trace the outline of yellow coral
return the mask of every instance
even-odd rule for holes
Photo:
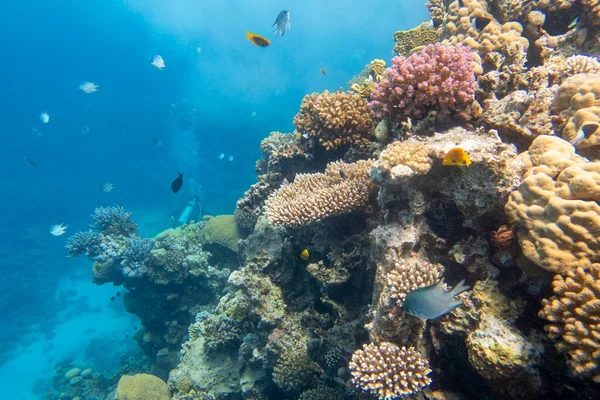
[[[561,340],[556,344],[559,350],[569,355],[569,363],[576,374],[583,376],[591,376],[594,381],[600,383],[600,264],[594,263],[586,270],[580,267],[566,273],[566,276],[556,275],[553,284],[554,295],[549,299],[543,301],[544,308],[539,312],[539,316],[549,321],[545,328],[551,338]]]
[[[126,375],[122,376],[118,383],[116,394],[116,398],[119,400],[167,400],[171,399],[167,385],[164,381],[154,375],[144,374],[137,374],[132,376]]]
[[[579,267],[588,268],[600,253],[600,175],[600,162],[589,162],[585,159],[576,155],[573,147],[562,139],[550,136],[539,136],[533,142],[526,157],[526,164],[531,165],[518,189],[510,194],[505,210],[511,221],[519,226],[518,235],[523,252],[526,257],[544,269],[563,274]]]
[[[330,163],[324,173],[308,174],[298,174],[293,183],[284,186],[272,193],[265,203],[265,214],[271,223],[282,226],[297,227],[320,221],[328,217],[347,213],[366,206],[373,186],[367,175],[373,161],[360,161],[353,164],[348,164],[341,162]]]
[[[577,74],[565,80],[560,86],[558,90],[552,108],[552,112],[560,114],[561,119],[565,122],[562,132],[562,137],[572,143],[581,133],[582,127],[587,124],[594,123],[598,126],[594,132],[589,132],[586,139],[583,139],[581,142],[575,141],[577,148],[583,148],[600,145],[600,74]]]
[[[426,4],[428,11],[430,17],[434,25],[434,27],[438,27],[442,22],[444,18],[445,14],[445,6],[443,0],[428,0]]]
[[[394,51],[401,56],[407,56],[411,54],[413,49],[431,44],[435,42],[437,33],[435,29],[431,28],[429,23],[422,23],[422,24],[405,32],[404,30],[395,32],[394,37],[396,44],[394,47]]]
[[[433,160],[431,148],[417,141],[408,140],[394,142],[387,146],[382,152],[375,166],[385,171],[393,181],[402,177],[410,177],[414,175],[423,175],[429,172],[433,164]]]
[[[305,96],[300,107],[300,112],[294,117],[294,124],[300,132],[308,132],[310,136],[317,137],[320,143],[328,150],[333,150],[347,144],[364,144],[374,135],[374,114],[363,97],[350,92],[340,91],[333,93],[326,91],[320,94],[316,93]]]
[[[235,221],[234,215],[219,215],[208,220],[203,229],[203,234],[205,242],[213,244],[218,244],[228,248],[235,252],[238,252],[238,241],[240,237]]]
[[[416,349],[404,347],[400,348],[392,343],[384,342],[378,345],[374,344],[365,344],[362,350],[356,350],[349,365],[352,376],[352,381],[355,386],[366,392],[376,396],[380,399],[395,399],[401,396],[418,392],[424,387],[431,383],[431,379],[427,376],[431,371],[428,360],[423,357]]]

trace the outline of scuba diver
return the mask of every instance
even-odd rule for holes
[[[171,216],[172,224],[174,228],[182,225],[187,224],[193,221],[198,222],[202,220],[202,208],[200,202],[197,198],[193,198],[186,204],[182,207],[179,207]]]

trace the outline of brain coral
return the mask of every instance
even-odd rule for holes
[[[401,396],[418,392],[425,386],[430,384],[431,380],[427,375],[431,372],[428,361],[414,348],[400,348],[392,343],[384,342],[379,345],[373,344],[365,344],[362,350],[356,350],[349,365],[352,376],[352,381],[355,386],[381,399],[394,399]]]
[[[462,111],[473,102],[475,90],[477,86],[475,78],[475,65],[479,64],[478,56],[471,52],[469,48],[462,46],[443,46],[438,43],[425,47],[420,54],[414,54],[407,58],[397,56],[392,59],[393,66],[386,69],[384,78],[375,87],[371,93],[372,100],[369,104],[375,111],[378,118],[388,118],[395,122],[402,122],[408,117],[422,118],[428,110],[437,110],[440,120],[452,112]]]
[[[562,134],[563,138],[571,142],[581,134],[581,130],[584,125],[596,127],[586,135],[587,139],[583,139],[580,143],[575,142],[578,148],[582,148],[600,145],[600,74],[577,74],[565,80],[560,86],[557,92],[552,108],[553,112],[559,114],[564,124]]]
[[[509,219],[519,227],[518,236],[524,255],[541,267],[552,272],[564,274],[579,267],[587,268],[599,258],[600,250],[600,168],[600,162],[591,162],[575,154],[574,147],[560,138],[549,136],[540,136],[534,140],[525,157],[525,163],[531,167],[526,173],[519,189],[511,193],[505,209]]]
[[[132,376],[124,375],[119,381],[116,393],[116,398],[119,400],[167,400],[171,399],[166,383],[156,376],[147,374],[137,374]]]
[[[330,163],[327,167],[325,173],[307,174],[298,174],[293,183],[284,186],[272,193],[265,203],[265,214],[271,223],[282,226],[291,227],[297,227],[320,221],[328,217],[347,213],[366,206],[373,186],[366,174],[372,165],[372,161],[359,161],[352,164],[348,164],[341,162]]]
[[[340,91],[333,93],[326,91],[320,94],[316,93],[305,96],[300,107],[300,111],[294,118],[294,124],[300,132],[308,132],[310,136],[317,137],[320,143],[328,150],[333,150],[347,144],[361,144],[369,141],[373,135],[374,125],[373,119],[374,115],[370,109],[366,100],[361,96],[353,93]]]
[[[595,382],[600,382],[600,264],[591,264],[587,271],[581,267],[567,272],[566,276],[556,275],[553,282],[553,297],[543,300],[543,308],[538,315],[550,322],[545,328],[551,338],[561,340],[556,344],[559,350],[568,354],[570,365],[576,374],[583,376],[591,376]]]
[[[203,231],[204,240],[208,243],[221,245],[230,249],[236,253],[238,250],[238,241],[240,237],[236,224],[234,215],[219,215],[208,220],[204,226]]]

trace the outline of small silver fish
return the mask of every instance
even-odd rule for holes
[[[282,37],[285,33],[286,29],[291,30],[290,19],[290,13],[287,9],[280,12],[272,26],[275,27],[272,33],[275,33],[275,37],[279,37],[278,36],[280,32]]]
[[[571,145],[576,146],[585,140],[589,138],[600,128],[600,124],[595,122],[588,122],[583,125],[579,131],[576,137],[569,141]]]
[[[403,307],[409,314],[422,319],[435,319],[450,312],[455,308],[464,304],[459,300],[455,300],[453,297],[471,288],[468,286],[464,285],[465,281],[464,279],[452,289],[448,291],[443,290],[444,280],[443,277],[437,284],[430,286],[413,290],[406,295]]]

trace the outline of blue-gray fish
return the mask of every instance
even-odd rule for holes
[[[273,31],[276,38],[280,32],[282,37],[285,33],[286,29],[291,29],[290,20],[290,13],[287,9],[280,12],[272,26],[275,27]]]
[[[411,315],[424,319],[434,319],[444,315],[450,312],[457,307],[464,304],[459,300],[455,300],[453,297],[471,288],[468,286],[464,285],[465,281],[464,279],[456,285],[453,289],[446,291],[443,289],[444,281],[442,278],[437,284],[430,286],[413,290],[406,295],[403,308]]]

